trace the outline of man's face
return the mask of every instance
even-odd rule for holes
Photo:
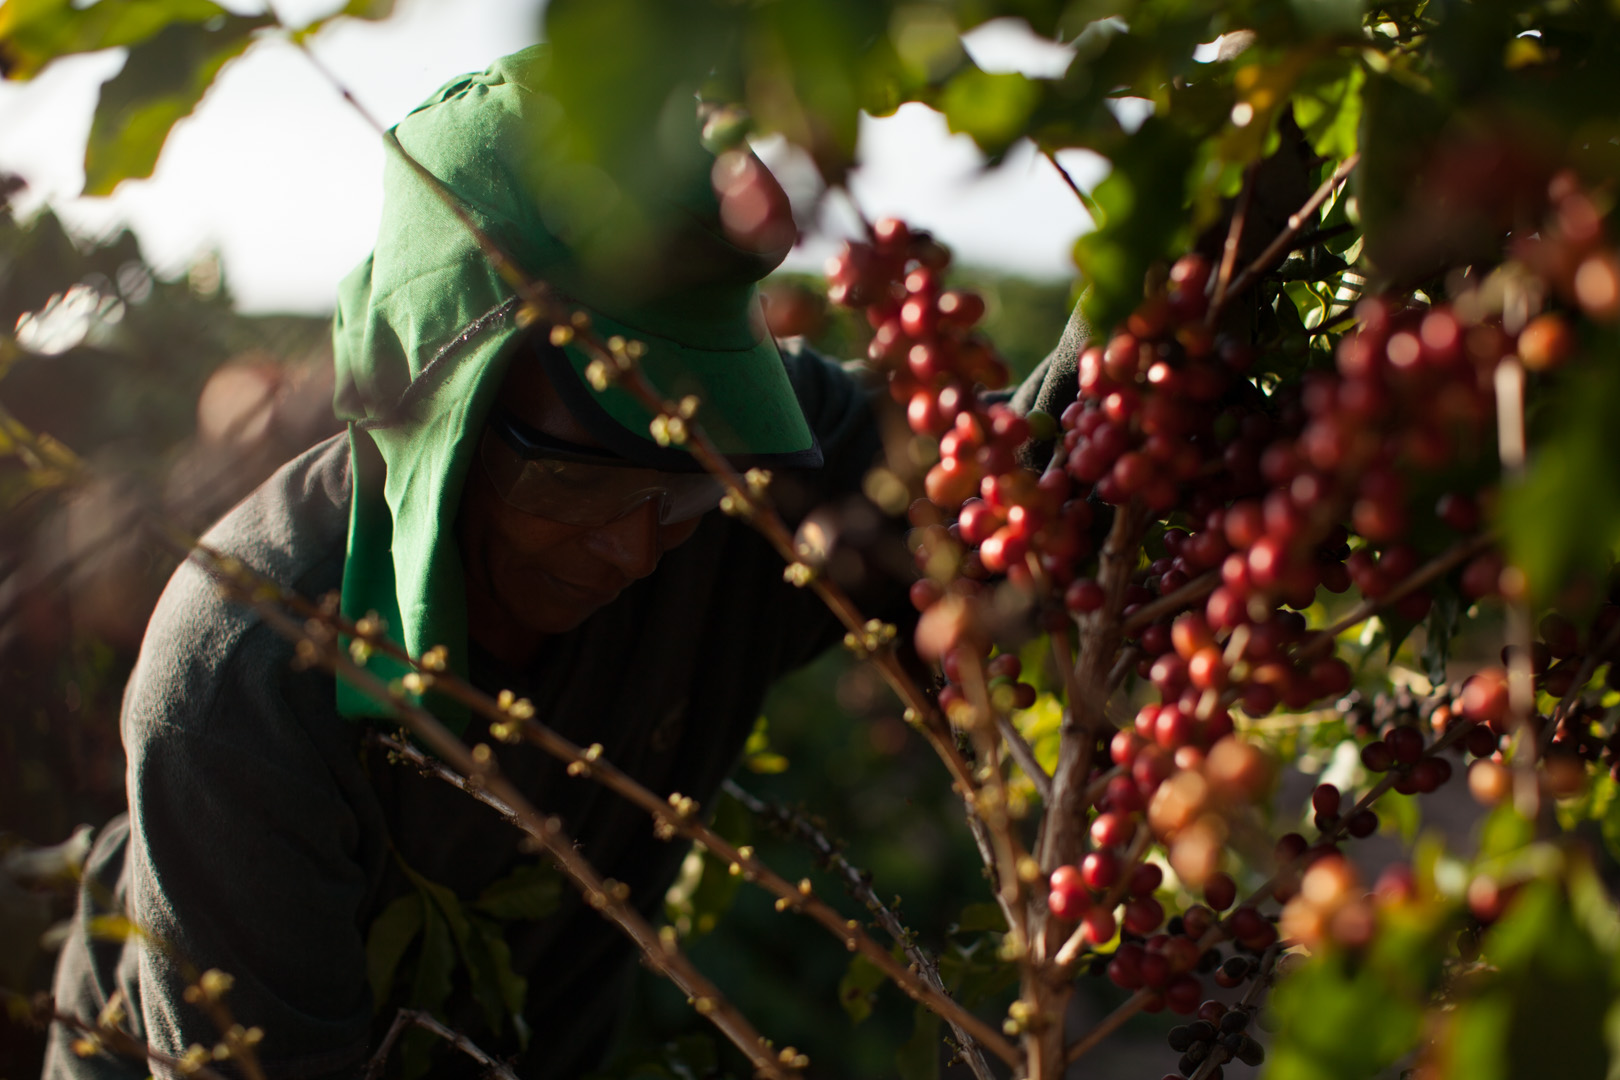
[[[690,538],[700,519],[661,525],[656,502],[646,501],[618,519],[597,527],[573,525],[522,512],[507,504],[495,490],[481,464],[475,461],[469,472],[458,528],[467,577],[469,629],[474,640],[499,658],[518,664],[533,654],[543,636],[570,630],[616,597],[628,584],[651,573],[663,553]],[[563,404],[536,362],[519,357],[501,388],[499,404],[531,427],[553,437],[586,446],[600,446]]]

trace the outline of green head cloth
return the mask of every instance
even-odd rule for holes
[[[401,148],[436,177],[483,232],[527,274],[588,314],[599,338],[619,335],[645,343],[642,371],[667,400],[698,396],[698,420],[717,446],[736,463],[808,468],[820,463],[820,453],[760,315],[754,286],[786,253],[748,251],[726,240],[708,175],[713,161],[698,144],[694,102],[691,140],[652,139],[646,168],[658,170],[655,201],[633,198],[573,149],[587,139],[544,91],[548,54],[537,46],[449,83],[392,130]],[[588,359],[577,347],[536,348],[520,328],[518,298],[441,196],[391,148],[386,165],[384,212],[375,251],[340,286],[334,329],[337,414],[350,422],[354,491],[342,592],[342,612],[352,620],[376,612],[391,638],[417,656],[443,645],[450,672],[466,675],[468,640],[463,575],[455,531],[463,483],[507,362],[540,362],[569,408],[604,445],[624,458],[674,471],[698,467],[684,449],[657,446],[649,432],[651,416],[622,389],[593,392],[582,375]],[[385,716],[386,709],[340,679],[339,710],[350,717]],[[434,694],[433,709],[458,729],[466,717]],[[375,657],[368,667],[384,679],[403,675],[403,668]]]

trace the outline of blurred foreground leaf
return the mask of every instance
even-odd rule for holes
[[[67,0],[7,0],[0,4],[0,74],[9,79],[31,79],[52,61],[66,55],[141,44],[173,25],[197,25],[231,15],[210,0],[105,0],[87,5]]]
[[[122,72],[104,83],[86,146],[84,194],[107,195],[124,179],[149,177],[174,124],[191,113],[211,85],[221,68],[251,45],[253,32],[274,22],[269,16],[221,16],[204,25],[177,23],[166,28],[151,39],[132,48]]]

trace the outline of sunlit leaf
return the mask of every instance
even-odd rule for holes
[[[6,78],[29,79],[58,57],[145,42],[170,26],[201,24],[227,15],[227,11],[209,0],[101,0],[93,4],[78,4],[70,0],[7,0],[0,4],[0,71]]]
[[[1093,194],[1105,217],[1096,231],[1080,237],[1075,246],[1075,260],[1091,287],[1083,302],[1089,323],[1103,335],[1110,333],[1143,298],[1147,270],[1153,262],[1166,256],[1182,225],[1182,212],[1187,190],[1187,172],[1192,160],[1192,142],[1186,135],[1158,117],[1150,117],[1114,157],[1112,173],[1097,186]]]
[[[248,48],[254,31],[272,23],[267,17],[223,16],[205,26],[178,22],[133,48],[122,71],[103,86],[85,150],[85,195],[108,195],[121,180],[150,176],[173,125],[191,112],[212,84],[221,67]]]
[[[949,80],[940,98],[939,107],[946,117],[951,132],[969,134],[985,153],[994,155],[1002,152],[1022,135],[1025,125],[1040,97],[1040,86],[1022,75],[1011,73],[988,73],[976,68],[967,68]]]

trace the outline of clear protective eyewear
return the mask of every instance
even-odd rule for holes
[[[660,524],[672,524],[696,518],[719,504],[725,490],[720,481],[709,473],[670,473],[644,467],[542,433],[500,410],[496,410],[485,430],[479,450],[483,466],[498,495],[516,510],[566,524],[595,528],[615,521],[647,502],[656,501]]]

